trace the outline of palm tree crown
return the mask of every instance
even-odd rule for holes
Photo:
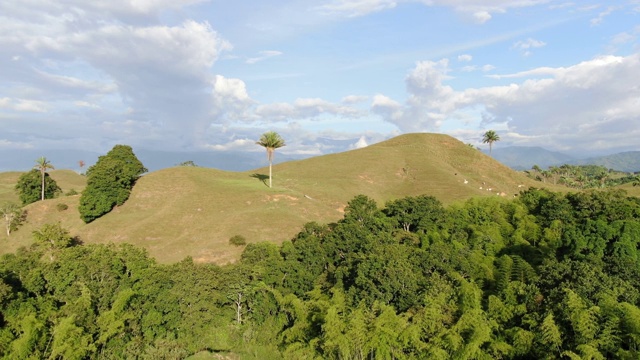
[[[45,179],[46,171],[49,169],[55,169],[54,167],[49,160],[45,159],[47,158],[43,156],[35,160],[36,164],[35,166],[34,164],[34,168],[40,171],[41,175],[41,200],[44,200],[45,196]]]
[[[267,152],[267,156],[269,163],[269,187],[273,186],[272,185],[272,162],[275,150],[286,145],[284,140],[278,133],[273,131],[270,131],[262,134],[260,140],[255,143],[265,148]]]
[[[488,130],[488,131],[484,133],[482,142],[484,143],[488,143],[490,147],[490,154],[492,151],[492,144],[495,142],[500,140],[500,136],[494,131],[492,130]]]

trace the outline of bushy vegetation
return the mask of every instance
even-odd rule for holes
[[[138,178],[147,170],[134,154],[132,148],[126,145],[117,145],[104,156],[100,156],[97,162],[87,170],[87,185],[81,195],[79,209],[81,219],[87,223],[92,221],[111,211],[116,206],[122,205],[128,198],[132,188]]]
[[[474,199],[446,208],[431,196],[408,197],[390,202],[381,209],[367,196],[358,196],[350,201],[341,220],[330,224],[307,223],[294,238],[279,245],[268,243],[247,244],[239,262],[224,266],[194,263],[190,258],[173,265],[156,264],[144,251],[129,245],[101,245],[73,246],[68,234],[56,224],[37,231],[35,246],[3,257],[0,262],[0,356],[7,358],[182,358],[201,351],[230,352],[245,358],[422,359],[504,359],[607,358],[636,359],[640,357],[640,200],[619,191],[598,191],[562,194],[531,188],[512,200],[497,198]]]
[[[233,235],[229,240],[229,244],[236,246],[241,246],[246,245],[246,239],[244,236],[240,235]]]
[[[42,175],[40,171],[34,168],[33,170],[26,172],[20,176],[15,187],[21,202],[25,205],[41,200],[42,194]],[[53,198],[62,191],[54,179],[52,179],[48,173],[44,173],[44,198],[49,199]]]
[[[543,169],[535,165],[529,170],[525,171],[525,174],[532,179],[546,183],[560,184],[575,189],[591,189],[611,187],[633,182],[638,181],[638,175],[612,170],[600,165],[570,165],[567,164],[559,166],[551,166],[546,169]]]

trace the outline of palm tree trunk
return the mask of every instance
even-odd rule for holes
[[[41,200],[42,202],[45,198],[45,172],[43,171],[41,171],[42,178],[41,185]]]
[[[270,159],[269,164],[269,186],[271,189],[272,185],[272,162]]]

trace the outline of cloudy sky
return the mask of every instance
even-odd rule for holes
[[[276,130],[288,141],[284,153],[314,155],[346,150],[410,132],[436,132],[449,134],[469,144],[480,145],[483,131],[496,130],[503,140],[494,146],[538,146],[569,153],[608,153],[640,149],[640,0],[316,0],[108,0],[7,0],[0,2],[0,149],[77,149],[104,152],[116,144],[129,144],[136,148],[172,150],[237,150],[264,151],[254,144],[262,132]]]

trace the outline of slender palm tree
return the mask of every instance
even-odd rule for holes
[[[267,152],[267,156],[269,163],[269,187],[272,188],[272,163],[275,149],[282,147],[286,145],[284,139],[277,133],[273,131],[270,131],[262,134],[260,140],[255,143],[265,148]]]
[[[41,172],[41,200],[45,200],[45,176],[48,169],[55,169],[54,167],[49,160],[45,159],[47,158],[43,156],[36,160],[36,165],[33,167]]]
[[[484,143],[488,143],[490,148],[490,155],[492,151],[492,144],[495,142],[499,141],[500,139],[499,135],[494,131],[492,130],[488,130],[483,134],[483,138],[482,142]]]

